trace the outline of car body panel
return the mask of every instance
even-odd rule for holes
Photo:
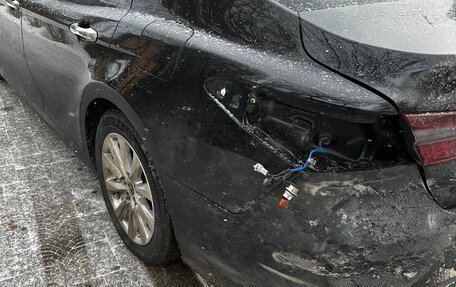
[[[431,166],[424,168],[426,183],[433,196],[438,203],[443,207],[447,209],[453,209],[456,205],[456,173],[454,172],[456,169],[456,161],[450,161],[442,164]]]
[[[131,12],[120,23],[112,42],[116,48],[136,56],[135,65],[142,70],[151,75],[162,80],[167,80],[171,78],[176,68],[180,53],[185,43],[193,34],[193,30],[189,27],[173,19],[167,19],[162,16],[156,16],[161,13],[143,12],[137,12],[134,4]],[[138,16],[141,16],[141,21],[137,22]],[[132,29],[132,25],[137,27]],[[131,33],[132,30],[136,32]]]
[[[342,7],[300,13],[303,31],[303,42],[306,50],[312,58],[331,69],[371,87],[391,100],[400,112],[423,112],[456,110],[456,7],[453,1],[420,1],[405,1],[370,3],[363,5],[349,5]],[[445,208],[452,208],[456,206],[456,201],[453,197],[455,179],[454,163],[423,168],[429,189],[437,201]]]
[[[23,49],[23,44],[21,28],[21,23],[23,15],[23,11],[19,10],[14,10],[7,6],[5,1],[0,1],[0,14],[2,15],[0,18],[0,70],[2,75],[20,94],[28,99],[28,101],[38,109],[42,109],[44,105],[44,101],[39,89],[31,72],[26,61]]]
[[[186,186],[232,212],[238,213],[250,208],[254,201],[263,196],[261,183],[252,167],[257,162],[266,163],[267,168],[278,172],[284,169],[290,164],[290,160],[278,153],[271,152],[260,140],[255,139],[240,126],[211,99],[204,88],[206,79],[216,75],[245,80],[258,85],[277,87],[281,92],[291,94],[297,91],[298,97],[338,103],[346,107],[374,113],[396,114],[391,105],[380,97],[315,64],[306,57],[302,47],[296,45],[294,54],[274,57],[255,49],[245,49],[240,54],[241,44],[232,42],[198,27],[197,16],[189,15],[186,19],[192,23],[195,32],[185,45],[178,68],[172,79],[166,82],[134,72],[125,73],[126,81],[136,83],[123,92],[132,107],[136,107],[136,111],[150,132],[151,141],[148,146],[148,150],[157,155],[154,159],[160,168],[160,172],[174,178]],[[289,17],[284,22],[292,23],[286,35],[294,35],[299,37],[299,22],[296,15],[284,14],[282,18]],[[207,13],[213,16],[212,21],[219,20],[214,13],[221,13],[218,5],[207,3],[202,11],[195,14]],[[132,43],[116,35],[112,41],[124,50],[129,50],[123,43]],[[208,29],[230,24],[222,22],[211,23]],[[123,52],[119,59],[133,59],[129,52]],[[276,40],[268,39],[282,44],[281,34],[276,34]],[[254,39],[253,35],[246,34],[243,39]],[[281,17],[271,14],[264,18],[271,22],[270,17]],[[190,81],[186,79],[186,75],[193,75]],[[199,63],[204,59],[203,66]],[[211,8],[215,11],[206,11]]]
[[[317,61],[330,68],[372,87],[392,100],[402,112],[411,111],[439,111],[456,109],[456,76],[455,72],[456,61],[456,18],[451,11],[454,7],[454,1],[441,0],[439,1],[400,1],[349,6],[301,13],[303,32],[303,41],[307,52]]]
[[[451,277],[448,271],[454,269],[454,238],[456,230],[455,213],[442,210],[430,196],[422,182],[419,169],[413,164],[371,171],[335,174],[307,174],[292,180],[302,190],[299,196],[285,211],[277,208],[278,195],[285,185],[264,192],[265,197],[258,201],[250,211],[235,215],[221,208],[205,208],[213,204],[202,197],[193,195],[177,181],[167,177],[163,178],[171,208],[176,212],[174,222],[179,242],[187,242],[181,247],[185,261],[221,286],[225,286],[228,278],[236,282],[226,286],[378,286],[435,286]],[[189,221],[202,223],[189,226]],[[211,230],[206,229],[206,225],[213,226]],[[216,268],[222,272],[213,272]]]
[[[166,80],[171,78],[176,68],[180,54],[184,45],[193,35],[193,30],[187,26],[173,20],[157,19],[148,25],[144,30],[140,38],[137,54],[140,59],[137,63],[138,67],[153,76],[163,80]]]
[[[297,0],[274,0],[281,5],[282,5],[295,12],[305,12],[317,10],[322,10],[334,8],[338,8],[350,6],[355,6],[366,5],[376,3],[382,3],[395,2],[398,0],[342,0],[338,1],[326,0],[311,0],[307,1]]]
[[[45,111],[63,135],[73,143],[79,155],[90,162],[90,107],[104,100],[123,112],[131,122],[142,140],[141,144],[153,160],[161,177],[176,236],[186,262],[218,286],[247,285],[251,283],[262,286],[375,285],[379,282],[406,285],[431,281],[439,284],[445,277],[438,273],[439,268],[453,269],[453,238],[456,233],[454,213],[442,209],[428,193],[418,165],[409,159],[384,166],[348,172],[307,172],[291,179],[303,192],[284,210],[278,210],[277,201],[284,192],[284,184],[265,187],[263,176],[253,170],[254,163],[261,163],[274,174],[299,163],[302,158],[285,146],[253,133],[236,105],[226,105],[214,96],[210,83],[224,78],[245,86],[266,89],[293,109],[309,109],[321,116],[363,124],[375,122],[385,115],[398,120],[399,106],[382,92],[312,59],[303,46],[298,6],[313,10],[296,1],[168,0],[164,1],[134,0],[132,5],[105,7],[90,9],[89,4],[62,1],[26,0],[24,7],[24,41],[27,58],[46,99]],[[70,24],[85,19],[99,31],[99,40],[94,44],[79,40],[67,30]],[[439,190],[449,190],[455,186],[451,183],[434,187]],[[172,33],[166,33],[167,24],[172,24]],[[342,1],[342,6],[352,5],[354,1]],[[78,9],[65,13],[65,7]],[[440,175],[436,168],[434,179]],[[358,1],[367,4],[373,1]]]
[[[79,129],[79,115],[78,110],[85,87],[92,81],[97,69],[100,65],[98,61],[104,62],[104,58],[99,56],[109,52],[109,43],[119,20],[129,11],[131,1],[121,1],[118,7],[108,7],[101,1],[95,12],[93,7],[94,3],[89,4],[65,2],[61,5],[56,5],[48,1],[23,1],[22,6],[23,15],[24,42],[25,52],[29,66],[36,79],[42,93],[46,95],[45,108],[46,113],[52,115],[53,120],[73,143],[81,143],[80,133],[72,132]],[[69,27],[71,23],[78,23],[83,20],[87,21],[91,27],[98,32],[97,43],[89,43],[82,40],[70,32]]]
[[[130,105],[119,93],[110,86],[103,82],[97,81],[93,81],[87,85],[84,91],[84,94],[81,100],[81,104],[79,109],[83,114],[87,114],[90,105],[99,100],[105,100],[115,105],[116,108],[121,111],[130,122],[137,132],[140,137],[146,139],[149,137],[148,129],[144,125],[143,121],[139,117],[135,110]],[[88,142],[84,140],[77,148],[78,155],[94,169],[92,158],[90,156],[87,151],[90,150],[88,146]],[[82,116],[80,118],[80,135],[81,139],[86,139],[90,137],[86,128],[90,123],[86,122],[86,117]]]
[[[274,1],[250,1],[246,3],[227,1],[218,2],[202,1],[197,5],[193,5],[187,1],[179,1],[181,5],[176,4],[170,7],[173,13],[192,23],[195,33],[187,46],[193,49],[208,53],[215,53],[234,62],[229,65],[236,64],[243,65],[244,74],[240,78],[246,77],[251,72],[250,78],[259,77],[258,81],[264,81],[264,77],[278,89],[293,89],[308,97],[315,97],[319,100],[363,110],[380,111],[387,113],[395,113],[394,108],[382,98],[332,73],[315,63],[307,57],[300,40],[299,18],[293,12],[285,10]],[[255,71],[249,71],[249,69],[257,69],[265,75],[255,75]],[[321,96],[318,91],[312,92],[313,86],[317,90],[324,90]],[[255,12],[255,22],[248,17]],[[241,21],[241,25],[235,26],[235,20]],[[211,41],[211,45],[207,45],[207,41]],[[324,84],[331,81],[331,85]],[[243,52],[239,54],[241,48]]]

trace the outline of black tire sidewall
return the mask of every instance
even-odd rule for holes
[[[124,116],[115,112],[108,112],[102,118],[98,127],[96,136],[95,149],[96,163],[103,195],[109,214],[116,229],[121,238],[128,248],[137,256],[147,263],[154,265],[166,263],[172,260],[169,255],[170,244],[172,244],[172,235],[170,234],[172,229],[165,203],[164,195],[152,161],[147,157],[147,153],[135,131],[131,125]],[[136,244],[126,233],[115,215],[107,193],[102,170],[101,158],[103,141],[109,133],[116,133],[125,138],[137,154],[144,168],[152,193],[154,209],[155,223],[154,233],[150,243],[144,246]]]

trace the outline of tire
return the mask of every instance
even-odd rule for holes
[[[103,196],[110,216],[115,227],[122,240],[132,252],[146,263],[152,265],[159,265],[168,263],[180,257],[171,222],[170,216],[166,207],[164,193],[156,170],[140,138],[130,122],[119,110],[109,110],[103,115],[97,128],[95,146],[96,163],[102,189]],[[142,171],[138,171],[139,162]]]

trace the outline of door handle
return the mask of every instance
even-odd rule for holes
[[[91,42],[93,43],[97,41],[97,37],[98,37],[97,31],[91,28],[85,28],[81,27],[78,23],[74,23],[70,25],[70,31],[75,35],[86,40],[86,41]]]
[[[16,0],[5,0],[5,2],[6,6],[7,6],[11,9],[15,10],[19,10],[20,8],[20,3]]]

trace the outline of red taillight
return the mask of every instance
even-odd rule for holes
[[[403,115],[407,122],[411,128],[415,138],[415,145],[414,147],[421,159],[423,165],[427,166],[453,160],[456,160],[456,111],[449,111],[451,112],[427,113],[404,113]]]

